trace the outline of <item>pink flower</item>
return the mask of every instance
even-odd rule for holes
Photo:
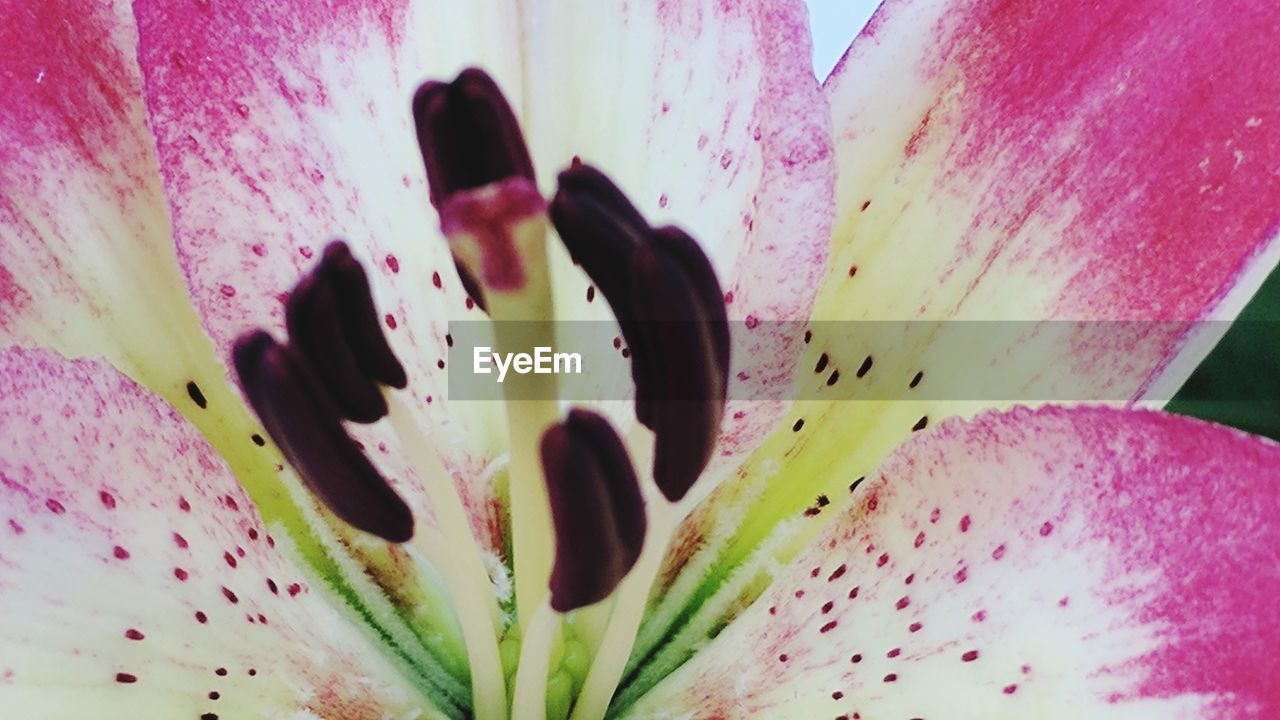
[[[0,38],[0,716],[19,718],[575,718],[1270,718],[1279,715],[1280,448],[1268,441],[1145,408],[1177,387],[1215,341],[1201,320],[1230,320],[1276,263],[1280,214],[1279,13],[1265,2],[890,0],[821,88],[811,74],[807,19],[801,2],[260,2],[144,0],[88,4],[5,2]],[[635,371],[641,404],[522,399],[506,388],[506,403],[451,398],[451,322],[479,326],[514,347],[499,320],[615,320],[623,324],[597,342],[624,381]],[[449,136],[409,109],[416,89],[474,66],[493,76],[518,116],[532,164],[444,193],[420,154]],[[379,326],[407,381],[325,364]],[[992,352],[967,354],[959,320],[1022,321]],[[631,320],[694,320],[687,359]],[[652,393],[689,376],[730,401],[675,406]],[[338,292],[321,277],[336,262],[363,269],[370,291]],[[236,341],[252,331],[269,362],[229,367]],[[623,255],[575,241],[574,226],[592,241],[635,230]],[[590,169],[602,170],[640,213],[605,198]],[[910,321],[842,335],[834,322]],[[462,169],[493,148],[461,142]],[[285,328],[290,294],[308,315]],[[1097,321],[1126,321],[1124,332],[1092,333]],[[1012,388],[1032,409],[989,392]],[[1055,396],[1106,402],[1048,406]],[[339,369],[360,382],[334,386]]]

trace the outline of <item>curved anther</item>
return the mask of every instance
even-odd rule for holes
[[[702,304],[702,309],[708,313],[709,330],[713,333],[717,365],[726,376],[730,361],[730,336],[723,293],[710,261],[696,241],[685,232],[675,227],[666,226],[654,230],[653,241],[687,276],[693,290],[697,293]]]
[[[318,266],[300,281],[291,294],[286,306],[286,324],[292,345],[308,362],[326,388],[344,418],[363,423],[372,423],[385,416],[388,410],[379,383],[402,389],[408,383],[405,371],[392,352],[382,331],[364,270],[351,254],[345,243],[333,242],[326,249]]]
[[[256,331],[238,339],[233,352],[233,363],[247,398],[269,434],[307,486],[336,516],[355,527],[393,542],[405,542],[413,537],[414,520],[409,508],[368,460],[342,426],[339,414],[307,363],[290,348],[279,344],[266,331]]]
[[[425,82],[414,95],[412,107],[418,138],[428,178],[432,203],[439,208],[457,192],[481,187],[516,175],[534,181],[534,169],[515,116],[494,80],[482,70],[468,67],[451,83]]]
[[[633,377],[637,378],[636,418],[655,432],[653,475],[655,483],[669,500],[678,501],[688,492],[711,458],[721,421],[727,390],[728,331],[722,302],[708,306],[704,299],[708,289],[698,284],[671,251],[666,240],[656,240],[638,249],[631,264],[631,295],[636,314],[632,325],[635,339],[627,338],[632,347]]]
[[[541,441],[541,455],[556,538],[556,554],[550,581],[551,607],[564,613],[605,599],[635,564],[643,546],[646,524],[643,499],[637,477],[622,441],[604,418],[588,411],[572,410],[563,422],[548,429]]]
[[[651,231],[649,225],[620,190],[599,170],[578,161],[571,167],[558,175],[558,190],[551,202],[549,212],[552,222],[575,263],[581,266],[605,295],[621,324],[631,319],[629,294],[621,289],[627,286],[627,261],[636,249],[647,242]]]
[[[611,306],[632,352],[632,376],[636,385],[636,418],[655,432],[654,479],[663,494],[672,502],[683,498],[707,464],[714,447],[726,397],[729,362],[729,335],[722,292],[709,260],[691,237],[676,228],[652,229],[625,196],[603,173],[583,163],[561,172],[559,189],[550,207],[551,219],[574,260],[586,271]]]
[[[336,241],[328,244],[320,266],[330,275],[338,302],[342,326],[359,367],[370,377],[385,385],[399,389],[407,388],[407,376],[403,367],[392,351],[384,333],[366,273],[344,242]]]

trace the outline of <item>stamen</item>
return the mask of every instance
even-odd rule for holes
[[[452,83],[428,82],[421,86],[413,98],[412,109],[429,183],[432,203],[439,207],[458,191],[478,188],[512,176],[535,180],[533,167],[515,116],[494,80],[482,70],[470,68],[463,71]]]
[[[395,542],[406,542],[414,536],[412,513],[342,427],[342,419],[371,423],[386,416],[405,447],[437,513],[437,524],[417,534],[415,545],[440,574],[452,600],[467,649],[472,682],[474,718],[496,720],[506,714],[506,694],[497,643],[500,614],[484,565],[450,474],[430,448],[401,397],[384,395],[380,383],[404,389],[408,378],[382,332],[367,275],[343,242],[329,244],[319,265],[296,286],[286,306],[286,320],[291,345],[283,347],[262,330],[240,339],[233,358],[246,393],[266,428],[307,485],[342,521]]]
[[[729,362],[729,338],[723,296],[710,262],[692,238],[676,228],[652,229],[605,174],[582,163],[560,173],[559,188],[550,208],[551,219],[574,260],[581,265],[610,304],[633,354],[632,373],[636,389],[636,418],[655,432],[654,481],[668,500],[678,501],[687,493],[711,457],[726,397]]]
[[[556,553],[550,583],[552,609],[562,613],[595,603],[607,597],[637,561],[644,542],[645,524],[644,501],[637,478],[622,441],[604,417],[584,410],[572,410],[564,422],[549,429],[542,438],[541,453],[556,536]]]
[[[368,460],[342,426],[338,412],[312,371],[290,348],[280,345],[266,331],[256,331],[238,340],[233,351],[234,366],[250,403],[270,435],[307,486],[337,516],[354,527],[393,542],[405,542],[413,537],[414,520],[409,508]]]
[[[518,669],[515,681],[511,716],[512,720],[551,720],[547,714],[547,694],[550,665],[550,649],[555,641],[557,632],[562,626],[559,615],[555,613],[547,601],[543,601],[525,623],[528,627],[522,642],[517,665]]]
[[[631,308],[627,262],[636,249],[647,241],[650,230],[648,224],[620,190],[599,170],[578,161],[558,176],[558,190],[550,205],[550,217],[572,258],[586,273],[605,296],[626,336],[634,315]]]
[[[641,622],[654,580],[660,571],[671,536],[687,508],[671,505],[654,507],[644,547],[637,564],[617,588],[608,621],[572,712],[571,720],[599,720],[604,717],[615,693],[635,644],[636,634]]]
[[[403,398],[391,394],[388,398],[389,412],[388,421],[408,454],[415,472],[422,481],[435,512],[436,528],[419,532],[413,543],[439,572],[450,595],[467,650],[472,682],[474,719],[479,720],[496,720],[506,715],[507,705],[501,657],[497,641],[502,622],[493,586],[486,571],[484,559],[467,520],[465,508],[457,493],[453,478],[436,452],[430,437],[419,424]]]
[[[692,283],[692,287],[699,295],[702,302],[702,309],[709,313],[708,328],[713,334],[717,366],[724,369],[726,376],[730,362],[730,338],[724,297],[713,267],[696,240],[678,228],[666,226],[656,229],[653,238],[656,244],[666,251],[668,257],[679,265]]]
[[[402,389],[408,383],[404,369],[392,353],[379,324],[364,271],[343,242],[334,242],[327,247],[319,265],[295,287],[286,306],[286,323],[291,343],[309,363],[325,386],[343,417],[360,423],[373,423],[387,414],[387,407],[378,382]]]

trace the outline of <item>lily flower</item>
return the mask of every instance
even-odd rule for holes
[[[19,718],[311,719],[886,718],[1269,718],[1280,716],[1280,447],[1262,438],[1149,409],[1189,372],[1265,277],[1280,254],[1280,40],[1275,7],[1259,1],[888,0],[823,85],[812,76],[808,22],[800,0],[620,2],[386,0],[308,3],[215,0],[5,3],[0,42],[0,716]],[[555,321],[586,320],[618,328],[598,341],[635,390],[627,402],[564,397],[555,376],[514,375],[498,403],[451,394],[452,326],[477,325],[504,352],[554,343]],[[1009,340],[975,363],[953,352],[962,320],[1017,321]],[[845,321],[901,321],[886,331],[839,333]],[[998,380],[1033,407],[979,392]],[[1125,329],[1097,337],[1088,328],[1113,320]]]

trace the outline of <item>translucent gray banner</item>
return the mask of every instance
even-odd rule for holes
[[[731,322],[730,401],[824,400],[835,401],[1084,402],[1120,402],[1140,396],[1161,402],[1178,389],[1154,383],[1164,365],[1189,343],[1212,345],[1231,323],[1195,321],[1054,321],[933,321]],[[496,323],[479,321],[450,323],[451,344],[447,365],[449,398],[463,400],[625,400],[632,397],[631,352],[614,322]],[[1245,322],[1247,332],[1275,340],[1254,344],[1267,357],[1251,359],[1251,364],[1269,364],[1280,372],[1280,322]],[[1213,401],[1277,401],[1242,382],[1236,391],[1198,399]],[[706,357],[679,357],[663,366],[695,371]],[[660,322],[647,328],[648,336],[669,337]],[[666,396],[670,400],[698,399]]]

